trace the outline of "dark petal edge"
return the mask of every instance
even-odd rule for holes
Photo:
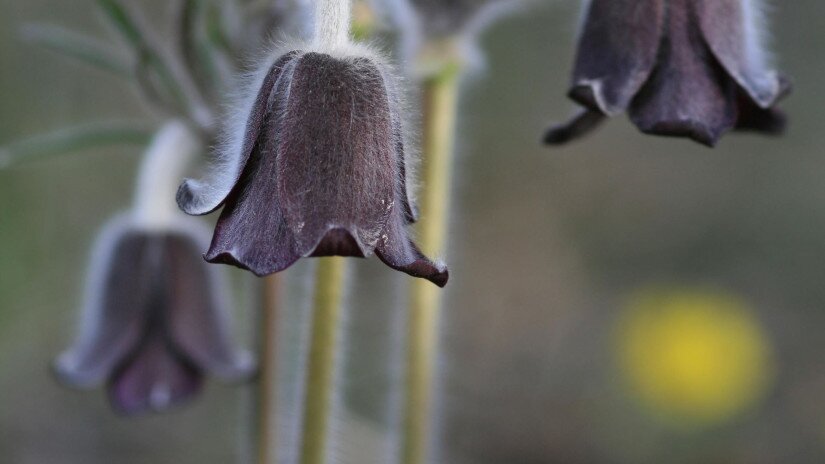
[[[551,126],[546,132],[543,140],[546,145],[562,145],[579,139],[589,134],[597,129],[605,120],[606,116],[600,112],[584,108],[581,109],[572,117],[568,121]]]
[[[176,197],[177,202],[181,210],[190,215],[204,215],[215,211],[223,204],[234,189],[239,181],[253,151],[263,127],[272,110],[271,95],[284,70],[293,59],[300,54],[300,51],[293,51],[285,54],[276,60],[264,78],[255,100],[252,105],[247,119],[239,153],[228,153],[234,163],[214,168],[230,172],[215,173],[216,179],[210,179],[205,181],[186,179],[179,188]]]
[[[152,335],[127,362],[122,365],[111,379],[107,389],[111,405],[118,413],[131,416],[151,412],[162,412],[188,403],[201,391],[203,383],[203,374],[187,360],[181,357],[163,341],[160,333]]]

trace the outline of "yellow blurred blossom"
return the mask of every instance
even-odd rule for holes
[[[709,425],[727,420],[755,405],[762,399],[773,379],[772,357],[768,339],[750,308],[739,297],[721,292],[673,288],[652,288],[638,292],[630,298],[619,323],[617,333],[619,365],[633,392],[658,415],[673,422],[690,425]]]

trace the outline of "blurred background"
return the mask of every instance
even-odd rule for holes
[[[727,136],[714,151],[686,141],[640,136],[624,117],[614,118],[593,136],[563,149],[548,149],[538,143],[548,123],[564,119],[574,106],[565,98],[574,47],[579,2],[558,0],[497,23],[482,37],[487,69],[469,79],[463,92],[450,251],[451,278],[443,320],[435,462],[449,464],[756,464],[825,462],[825,231],[825,159],[821,155],[825,137],[819,111],[825,104],[823,59],[825,3],[814,0],[772,3],[772,42],[780,69],[794,77],[794,94],[782,105],[791,117],[787,135],[780,139],[738,134]],[[71,463],[243,463],[249,452],[247,419],[252,388],[210,383],[204,396],[187,408],[160,416],[126,419],[114,416],[100,391],[80,392],[60,388],[49,373],[50,360],[70,342],[81,297],[89,247],[102,223],[129,205],[140,147],[85,151],[0,169],[0,461],[16,464]],[[146,116],[130,88],[111,76],[19,41],[20,25],[33,21],[56,22],[96,34],[106,33],[90,1],[0,0],[0,144],[86,121],[137,119]],[[374,261],[352,263],[335,438],[337,458],[344,463],[389,462],[398,425],[397,401],[403,356],[397,340],[405,318],[400,304],[406,280]],[[297,350],[307,311],[299,302],[312,262],[289,270],[283,356]],[[227,269],[236,284],[238,334],[251,346],[255,319],[247,293],[257,285],[247,274]],[[166,2],[146,1],[147,8],[161,11]],[[287,366],[284,382],[299,374]]]

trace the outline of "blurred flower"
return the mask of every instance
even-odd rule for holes
[[[620,366],[634,392],[660,416],[680,424],[695,425],[713,424],[730,418],[755,405],[764,395],[772,379],[773,370],[769,343],[758,322],[744,302],[729,294],[693,290],[653,288],[639,291],[629,302],[618,326],[617,337]]]
[[[579,42],[570,97],[586,108],[567,123],[551,128],[545,137],[548,144],[564,143],[588,133],[605,117],[627,111],[631,120],[642,132],[659,135],[686,137],[712,147],[724,133],[736,129],[779,134],[785,127],[785,117],[773,106],[790,90],[786,80],[768,67],[760,38],[761,32],[756,1],[745,0],[592,0],[589,4],[582,34]]]
[[[504,3],[515,3],[504,0],[408,0],[417,14],[422,28],[428,34],[438,36],[445,36],[454,34],[466,28],[488,9],[492,8]]]
[[[96,243],[87,290],[85,307],[78,336],[74,345],[56,359],[55,371],[61,381],[70,386],[88,388],[107,382],[110,400],[117,411],[128,414],[165,410],[192,398],[201,388],[204,373],[209,373],[226,380],[239,380],[250,376],[253,370],[252,356],[232,348],[227,324],[226,303],[216,271],[203,261],[199,251],[209,237],[206,231],[192,232],[199,225],[186,223],[177,228],[164,231],[141,229],[131,217],[120,217],[108,224]]]
[[[295,51],[280,56],[255,83],[254,98],[243,111],[243,120],[226,150],[228,160],[220,165],[215,179],[204,183],[187,180],[178,191],[178,203],[187,214],[207,214],[225,204],[206,257],[208,261],[232,264],[247,269],[259,276],[281,271],[302,257],[337,256],[367,257],[374,253],[390,267],[444,286],[448,277],[446,268],[427,259],[410,239],[406,226],[414,220],[414,212],[407,189],[406,163],[398,95],[386,66],[355,45],[347,45],[345,50],[335,54]]]

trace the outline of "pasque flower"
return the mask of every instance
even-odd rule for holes
[[[427,259],[409,237],[407,227],[416,217],[407,186],[407,168],[398,92],[388,68],[375,54],[350,43],[331,50],[326,48],[318,50],[311,46],[279,55],[254,82],[250,101],[244,106],[238,129],[231,132],[225,152],[226,162],[219,164],[213,179],[205,182],[187,180],[178,191],[178,205],[189,214],[207,214],[224,205],[206,256],[207,261],[232,264],[262,276],[283,270],[302,257],[337,256],[366,257],[375,254],[392,268],[445,285],[448,277],[446,268]]]
[[[129,217],[119,217],[106,227],[96,245],[88,287],[86,303],[78,337],[73,346],[56,359],[55,370],[59,379],[68,386],[89,388],[106,382],[111,403],[116,410],[126,414],[163,410],[181,403],[199,393],[205,372],[227,380],[237,380],[250,376],[253,368],[251,355],[232,348],[228,333],[226,308],[216,270],[203,261],[200,253],[204,237],[193,232],[194,223],[175,230],[145,230]]]
[[[204,262],[200,253],[209,241],[209,232],[202,225],[178,212],[172,199],[183,168],[200,150],[200,142],[186,125],[173,120],[161,129],[147,152],[139,180],[134,208],[113,220],[104,228],[94,247],[87,284],[86,299],[76,341],[55,362],[55,373],[67,385],[87,388],[106,383],[111,403],[118,411],[129,414],[164,410],[192,398],[200,390],[204,375],[209,373],[226,380],[238,380],[251,376],[254,367],[252,357],[244,351],[235,349],[230,341],[224,283],[217,269]]]
[[[591,0],[579,42],[570,97],[585,107],[570,122],[551,128],[545,137],[548,144],[563,143],[581,136],[593,129],[605,117],[627,112],[631,120],[642,132],[659,135],[687,137],[711,147],[729,130],[753,130],[768,133],[782,132],[786,118],[773,106],[790,90],[786,80],[769,68],[761,42],[759,1],[755,0]]]

